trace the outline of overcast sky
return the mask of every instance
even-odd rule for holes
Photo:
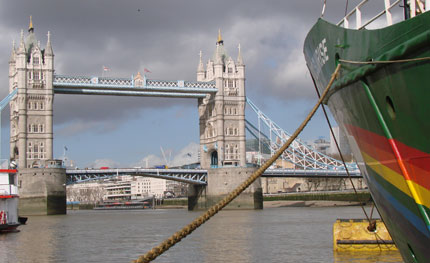
[[[293,133],[316,101],[315,91],[304,61],[302,50],[304,38],[321,13],[322,1],[318,0],[257,0],[228,1],[224,0],[157,0],[143,1],[73,0],[11,1],[1,0],[0,5],[0,63],[1,99],[7,95],[8,85],[8,64],[13,40],[18,42],[21,29],[27,32],[30,14],[32,18],[36,36],[44,49],[48,31],[50,31],[55,58],[55,73],[69,75],[128,77],[146,68],[151,71],[146,77],[154,79],[195,81],[200,49],[203,53],[204,64],[214,53],[218,30],[221,30],[227,52],[233,59],[237,59],[237,47],[240,42],[244,62],[246,66],[246,94],[264,112],[288,132]],[[176,156],[191,143],[199,143],[197,103],[196,99],[183,99],[66,95],[56,95],[54,103],[54,157],[62,158],[64,146],[68,147],[67,156],[83,168],[97,165],[126,166],[141,165],[150,154],[161,157],[160,147]],[[300,137],[307,140],[323,136],[329,138],[328,129],[320,112]],[[325,17],[332,22],[336,22],[343,16],[346,0],[328,0]],[[4,111],[2,118],[2,157],[7,159],[8,139],[8,112]],[[111,68],[109,72],[103,73],[103,66]],[[349,0],[349,6],[353,5],[355,1]]]

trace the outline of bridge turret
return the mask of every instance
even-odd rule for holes
[[[203,63],[202,60],[202,51],[200,51],[199,66],[198,64],[197,75],[197,81],[204,81],[206,76]]]
[[[16,56],[15,41],[13,41],[12,45],[12,49],[9,61],[9,93],[12,92],[13,88],[14,88],[13,84],[15,79],[16,69]]]
[[[48,30],[47,37],[47,42],[44,54],[45,58],[45,65],[48,67],[53,68],[53,59],[54,55],[51,43],[51,35],[49,31]]]
[[[11,112],[11,128],[15,123],[17,126],[17,130],[15,136],[11,136],[10,141],[11,150],[10,151],[10,155],[11,159],[19,159],[18,164],[21,167],[26,167],[26,158],[19,158],[21,153],[24,157],[26,152],[27,134],[27,124],[26,111],[27,91],[26,87],[27,79],[27,71],[26,50],[24,38],[24,34],[23,30],[21,30],[19,46],[16,55],[16,71],[15,80],[13,85],[15,85],[9,89],[15,88],[19,89],[17,95],[10,103]]]

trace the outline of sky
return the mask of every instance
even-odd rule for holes
[[[213,56],[219,28],[229,56],[236,60],[239,43],[246,70],[246,94],[269,117],[290,134],[299,126],[317,100],[311,78],[306,67],[302,50],[303,42],[308,31],[321,15],[322,0],[232,0],[129,0],[125,1],[103,0],[24,0],[12,1],[0,0],[0,67],[1,99],[8,94],[8,64],[13,40],[18,43],[21,30],[27,33],[30,15],[32,18],[36,36],[44,49],[49,30],[55,58],[55,74],[93,76],[130,77],[147,69],[152,72],[145,75],[150,79],[195,81],[200,51],[202,51],[204,64]],[[61,159],[64,154],[79,167],[130,167],[161,164],[172,164],[197,157],[195,153],[199,142],[197,99],[68,95],[56,94],[54,101],[54,158]],[[320,110],[300,136],[301,140],[313,140],[322,136],[329,140],[329,129]],[[346,0],[328,0],[324,17],[331,22],[337,22],[343,17]],[[8,158],[9,112],[7,108],[2,114],[2,158]],[[358,1],[349,0],[350,7]],[[103,67],[108,67],[110,71],[103,72]],[[247,110],[247,117],[253,113]]]

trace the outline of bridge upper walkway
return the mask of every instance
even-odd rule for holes
[[[217,89],[214,82],[195,82],[180,80],[176,81],[156,80],[147,79],[143,77],[136,79],[135,77],[127,78],[95,77],[79,76],[55,75],[53,81],[54,93],[59,94],[74,94],[97,95],[135,96],[169,97],[178,98],[205,98],[207,94],[216,93]]]

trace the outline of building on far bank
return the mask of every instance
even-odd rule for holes
[[[109,200],[116,200],[120,201],[142,199],[153,197],[159,199],[169,197],[178,197],[187,195],[187,184],[169,180],[148,177],[138,176],[122,176],[101,181],[75,184],[67,186],[67,202],[79,202],[83,204],[94,204]]]
[[[316,150],[317,151],[323,154],[328,154],[328,153],[330,149],[330,142],[325,139],[326,138],[321,137],[307,144]]]
[[[343,131],[338,127],[333,127],[332,129],[335,137],[339,145],[341,152],[344,156],[350,156],[351,154],[351,150],[348,142],[347,137]],[[329,154],[333,156],[338,156],[339,154],[332,134],[330,132],[330,149],[328,153]]]

